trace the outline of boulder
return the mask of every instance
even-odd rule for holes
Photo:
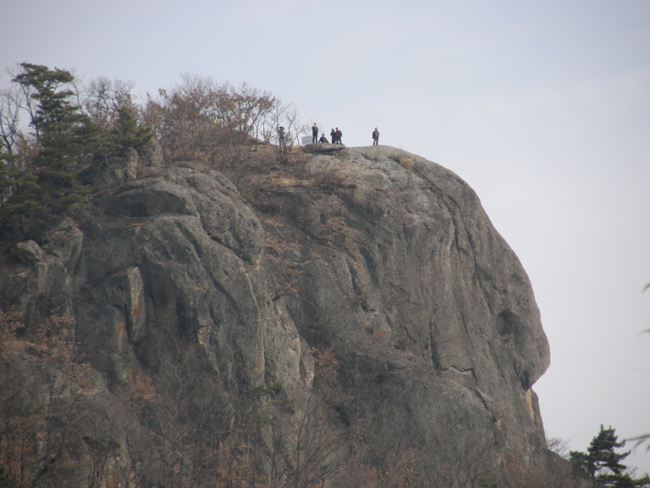
[[[273,400],[260,403],[274,421],[258,428],[267,453],[281,445],[287,460],[300,444],[297,427],[323,428],[337,440],[329,443],[321,468],[336,458],[353,462],[362,438],[367,460],[385,468],[408,453],[418,452],[422,462],[412,467],[434,479],[460,460],[485,463],[498,471],[508,456],[549,470],[542,420],[533,386],[549,365],[549,349],[528,277],[518,259],[487,217],[476,194],[461,178],[438,164],[391,147],[346,148],[336,145],[314,144],[303,147],[304,159],[283,168],[249,167],[238,183],[256,198],[243,199],[234,185],[220,173],[171,167],[151,177],[126,181],[77,210],[43,239],[42,247],[26,242],[18,246],[21,262],[38,266],[3,270],[0,280],[0,308],[17,303],[29,323],[52,313],[46,304],[54,295],[74,319],[73,335],[78,353],[106,383],[94,382],[103,395],[117,395],[140,384],[135,380],[146,372],[170,411],[180,412],[168,422],[181,430],[214,407],[215,417],[197,431],[230,432],[254,399],[273,394]],[[118,438],[115,446],[127,462],[126,438]],[[156,430],[158,446],[172,441]],[[131,414],[142,412],[135,402]]]
[[[313,144],[308,144],[301,147],[304,152],[314,154],[328,154],[337,153],[344,150],[346,148],[343,144],[320,143],[311,143]]]
[[[42,260],[44,255],[43,251],[40,247],[36,242],[32,240],[17,243],[13,250],[15,255],[23,264],[27,265],[31,265],[36,263]]]

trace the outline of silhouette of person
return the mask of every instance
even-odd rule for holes
[[[332,128],[330,133],[331,139],[331,143],[333,144],[337,144],[336,133],[335,129]]]
[[[319,141],[321,143],[329,143],[329,142],[326,137],[324,133],[323,133],[320,138]]]
[[[318,136],[319,130],[316,123],[314,123],[314,125],[312,127],[312,143],[316,143],[318,140]]]
[[[337,126],[336,131],[336,138],[337,144],[342,144],[342,132]]]
[[[374,130],[372,133],[373,145],[378,145],[379,137],[380,134],[377,127],[376,126]]]

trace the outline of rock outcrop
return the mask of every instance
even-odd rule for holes
[[[300,464],[292,457],[303,445],[295,427],[319,411],[317,423],[337,440],[321,453],[316,471],[331,481],[347,471],[345,459],[386,474],[398,454],[418,453],[410,465],[422,480],[447,473],[449,481],[471,475],[449,471],[456,461],[474,462],[484,472],[503,477],[508,458],[542,471],[549,470],[542,421],[532,386],[549,365],[549,350],[529,280],[516,256],[491,224],[473,190],[457,176],[439,165],[397,149],[377,146],[303,155],[298,161],[276,167],[252,166],[238,181],[239,190],[219,172],[170,167],[151,177],[121,182],[121,187],[105,190],[39,239],[19,244],[11,257],[6,256],[0,281],[0,308],[18,310],[27,327],[4,353],[3,367],[6,371],[57,371],[57,380],[41,379],[34,398],[20,400],[32,411],[47,411],[56,401],[81,405],[103,418],[122,418],[130,426],[112,435],[113,466],[127,465],[138,456],[129,451],[130,433],[141,435],[139,454],[155,465],[154,438],[175,453],[170,425],[186,427],[210,409],[215,413],[192,438],[199,444],[210,427],[219,432],[218,447],[247,421],[242,417],[246,398],[276,421],[254,428],[267,458],[256,467],[271,477],[270,458],[284,466],[284,476],[298,476]],[[64,360],[51,349],[34,353],[37,324],[51,324],[52,313],[73,323],[74,361]],[[96,434],[97,418],[79,431],[74,459],[88,461],[108,434]],[[137,475],[149,483],[161,482],[162,468]],[[157,411],[149,404],[162,397],[167,407]],[[176,418],[169,414],[173,401],[179,406]],[[57,384],[57,390],[43,386],[50,380]],[[282,462],[267,453],[282,452]]]

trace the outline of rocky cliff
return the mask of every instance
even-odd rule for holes
[[[493,479],[514,485],[522,473],[550,474],[540,411],[532,386],[549,365],[549,350],[529,280],[516,256],[493,227],[473,190],[453,172],[419,157],[390,147],[340,148],[328,154],[316,145],[295,151],[291,161],[252,160],[230,180],[216,171],[187,167],[164,168],[151,176],[103,190],[33,240],[20,242],[3,255],[0,300],[3,316],[2,375],[3,419],[34,423],[22,428],[24,438],[40,438],[23,456],[37,480],[61,478],[76,486],[150,486],[438,486],[475,486]],[[22,435],[9,428],[2,439],[6,464],[17,463],[5,450]]]

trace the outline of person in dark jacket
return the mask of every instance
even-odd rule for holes
[[[333,144],[337,144],[336,133],[335,129],[332,128],[330,133],[331,139],[331,143]]]
[[[377,127],[376,126],[374,130],[372,133],[373,145],[378,145],[379,138],[379,134],[380,135]]]
[[[319,130],[316,123],[314,123],[314,125],[312,127],[312,143],[314,143],[318,142],[318,136]]]
[[[337,126],[336,131],[336,138],[337,144],[342,144],[342,132]]]
[[[329,142],[326,137],[324,133],[323,133],[320,138],[319,141],[321,143],[329,143]]]

